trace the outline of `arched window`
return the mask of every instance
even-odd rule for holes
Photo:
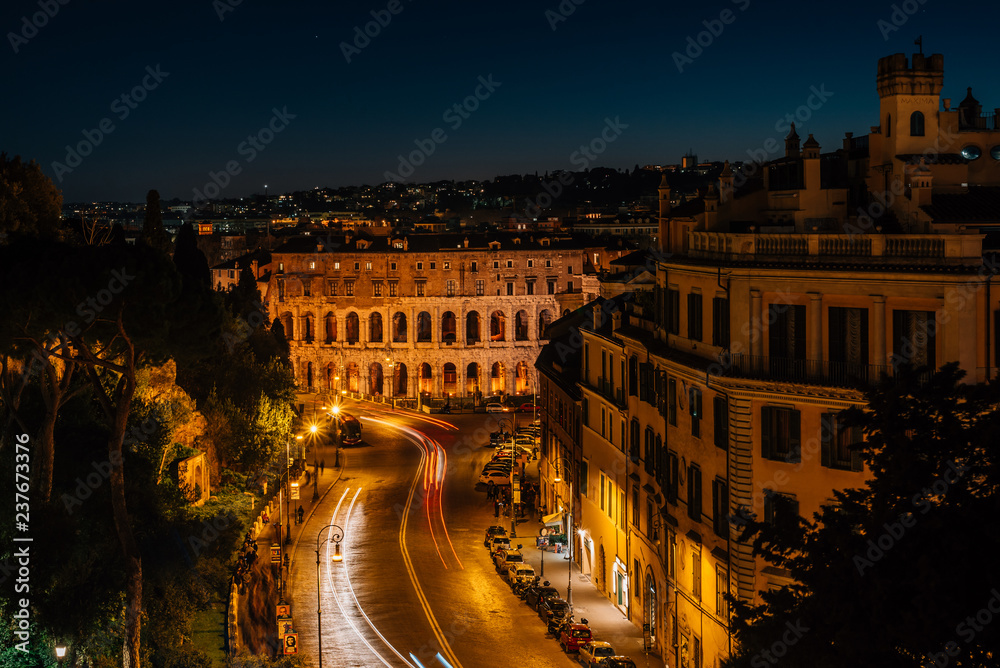
[[[457,333],[457,320],[455,314],[450,311],[446,311],[441,317],[442,341],[447,342],[452,342],[456,341]]]
[[[467,367],[467,375],[466,390],[468,394],[475,395],[479,390],[479,365],[476,363],[470,363]]]
[[[538,319],[538,332],[537,339],[546,339],[545,332],[546,329],[552,320],[552,316],[550,310],[543,310],[539,312]]]
[[[347,387],[348,391],[355,392],[359,392],[359,387],[360,367],[355,363],[349,363],[346,368],[347,382]]]
[[[403,343],[407,342],[407,322],[405,314],[397,311],[393,317],[393,330],[392,341],[396,343]]]
[[[443,368],[443,372],[444,392],[448,395],[458,391],[457,380],[457,371],[456,366],[452,363],[446,363]]]
[[[885,137],[891,137],[892,127],[891,123],[892,118],[890,113],[886,118],[886,130]]]
[[[310,312],[303,316],[303,338],[308,344],[314,341],[314,315]]]
[[[490,388],[491,394],[498,394],[506,390],[505,383],[505,372],[503,362],[497,362],[492,365],[491,372],[491,386]]]
[[[531,394],[531,388],[528,363],[522,361],[515,366],[515,392],[519,394]]]
[[[286,341],[290,341],[294,340],[293,315],[289,312],[282,314],[280,318]]]
[[[911,136],[924,136],[925,133],[924,116],[921,112],[917,111],[912,113],[910,120],[910,132]]]
[[[381,363],[375,362],[370,365],[369,372],[369,387],[371,395],[380,395],[384,394],[383,389],[383,369]]]
[[[466,319],[466,343],[470,345],[476,344],[481,340],[480,329],[480,314],[476,311],[472,311],[467,314]]]
[[[383,322],[381,313],[377,312],[373,312],[370,316],[369,339],[370,342],[380,343],[383,342]]]
[[[422,363],[420,366],[420,374],[419,385],[420,393],[424,395],[431,395],[433,390],[433,383],[431,366],[427,363]]]
[[[525,311],[521,310],[516,313],[515,320],[515,341],[526,341],[528,338],[528,317]]]
[[[346,335],[345,339],[347,343],[358,343],[359,339],[359,318],[356,312],[352,312],[347,315],[345,323]]]
[[[395,363],[394,368],[395,377],[394,384],[394,389],[396,397],[404,397],[407,393],[407,372],[406,365],[402,363]]]
[[[336,317],[333,312],[328,312],[325,317],[325,337],[326,343],[332,343],[337,341],[337,324]]]
[[[490,321],[490,335],[491,341],[505,341],[506,339],[505,329],[506,321],[506,315],[501,311],[495,311],[491,314]]]
[[[417,328],[417,342],[431,342],[432,338],[431,323],[431,317],[429,313],[425,311],[423,311],[418,314]]]

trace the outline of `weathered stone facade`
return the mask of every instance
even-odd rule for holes
[[[533,394],[535,385],[534,366],[547,324],[596,297],[591,277],[628,249],[608,250],[593,240],[581,237],[527,237],[501,234],[419,234],[389,238],[343,237],[332,238],[299,237],[274,250],[272,276],[267,299],[270,316],[281,320],[291,347],[291,356],[300,390],[325,392],[347,391],[386,397],[481,397],[500,394]]]

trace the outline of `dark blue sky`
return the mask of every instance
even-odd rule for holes
[[[226,197],[309,188],[383,182],[387,172],[400,173],[400,157],[426,147],[408,181],[489,177],[506,173],[676,162],[689,147],[703,160],[742,159],[773,137],[781,139],[776,123],[808,101],[812,86],[833,93],[798,129],[802,136],[813,132],[826,151],[838,147],[845,130],[864,135],[877,120],[876,61],[882,55],[915,51],[914,38],[923,33],[926,53],[945,54],[945,93],[957,104],[970,84],[986,111],[1000,105],[994,41],[1000,10],[996,3],[858,2],[815,3],[741,0],[690,3],[589,0],[562,0],[561,7],[575,10],[552,28],[560,0],[453,3],[398,0],[398,14],[388,13],[389,0],[285,3],[239,0],[157,2],[8,0],[0,11],[4,100],[0,112],[5,137],[0,150],[38,160],[68,200],[143,200],[146,190],[156,187],[164,198],[191,198],[230,163],[235,173],[219,192]],[[340,43],[354,41],[356,27],[372,21],[372,10],[392,18],[348,64]],[[672,54],[684,50],[725,9],[733,13],[713,26],[720,33],[680,72]],[[471,95],[490,74],[498,84],[465,118],[445,112]],[[594,160],[575,152],[602,135],[613,140]],[[49,2],[52,16],[34,35],[23,23]],[[295,118],[273,121],[278,133],[240,144],[272,123],[275,108]],[[145,80],[142,102],[120,100]],[[77,162],[65,147],[81,145],[91,153]],[[629,127],[606,130],[607,117]],[[901,29],[890,32],[895,4]],[[158,65],[165,78],[149,76]]]

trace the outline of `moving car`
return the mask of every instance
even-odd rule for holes
[[[616,652],[611,644],[606,642],[594,640],[580,648],[578,658],[581,664],[586,668],[597,668],[601,665],[601,661],[606,658],[615,656]]]
[[[499,402],[488,402],[486,405],[486,413],[496,413],[507,412],[507,409]]]
[[[574,623],[563,629],[560,635],[560,645],[565,652],[578,652],[584,646],[588,644],[592,641],[592,633],[590,628],[584,623]]]

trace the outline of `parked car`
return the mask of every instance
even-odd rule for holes
[[[495,447],[510,438],[512,434],[501,430],[491,432],[490,437],[490,444]]]
[[[543,603],[540,615],[543,620],[546,624],[548,632],[558,637],[558,631],[560,627],[568,621],[571,615],[569,605],[565,600],[558,598],[548,599]]]
[[[510,474],[509,470],[492,469],[494,470],[484,470],[479,479],[482,484],[488,484],[491,480],[494,484],[502,486],[510,484]]]
[[[560,645],[565,652],[578,652],[584,646],[590,643],[593,639],[591,630],[586,623],[573,623],[562,629],[560,636]]]
[[[594,640],[580,648],[578,658],[581,664],[586,668],[597,668],[601,665],[600,663],[604,658],[616,656],[616,652],[611,644],[606,642]]]
[[[510,564],[504,574],[506,581],[512,586],[520,581],[530,581],[534,579],[535,575],[533,567],[528,564],[515,562]]]
[[[550,585],[548,581],[543,582],[527,589],[525,596],[525,601],[529,606],[537,611],[545,599],[550,598],[558,598],[559,594],[558,590]]]
[[[507,536],[498,536],[500,535],[492,537],[489,547],[489,550],[492,556],[497,550],[502,549],[506,550],[510,548],[510,543]]]
[[[509,565],[515,563],[523,563],[524,559],[522,554],[518,549],[510,548],[511,549],[501,550],[494,554],[494,559],[495,567],[498,572],[502,572],[509,568]]]
[[[486,405],[486,413],[498,413],[507,412],[507,408],[506,408],[499,402],[488,402]]]
[[[602,668],[636,668],[636,664],[629,657],[620,655],[604,658],[598,665]]]
[[[521,412],[531,412],[540,413],[542,409],[540,405],[529,403],[524,403],[517,409]]]
[[[505,527],[498,525],[491,525],[493,526],[487,527],[484,540],[484,547],[488,547],[491,541],[494,536],[507,536],[507,530]]]

